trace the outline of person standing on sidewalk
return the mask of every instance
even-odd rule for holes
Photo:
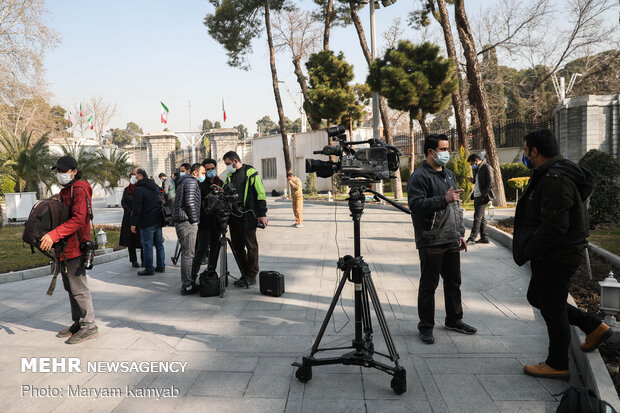
[[[292,202],[292,206],[295,219],[295,223],[291,226],[298,228],[303,228],[303,186],[301,180],[290,172],[286,175],[291,189],[290,191]]]
[[[419,252],[421,273],[418,295],[419,330],[421,340],[428,344],[434,343],[433,328],[434,328],[435,292],[441,275],[443,282],[446,316],[444,325],[446,329],[466,334],[475,334],[477,329],[463,322],[463,313],[460,288],[461,282],[460,251],[467,250],[462,210],[459,203],[461,189],[457,189],[455,174],[445,167],[450,158],[448,137],[443,134],[432,134],[425,137],[424,145],[425,161],[411,176],[408,183],[408,203],[414,227],[416,246]]]
[[[98,337],[98,328],[95,322],[93,305],[90,291],[88,287],[83,255],[80,246],[82,242],[90,241],[90,225],[89,210],[91,205],[92,189],[88,182],[80,179],[82,174],[77,168],[77,161],[68,155],[58,158],[56,165],[51,169],[57,171],[57,179],[62,187],[58,199],[71,209],[71,218],[43,236],[40,245],[41,251],[49,251],[53,245],[63,239],[67,240],[64,252],[61,256],[61,270],[63,285],[69,296],[73,325],[58,332],[57,337],[62,338],[68,337],[66,344],[75,344]]]
[[[134,192],[136,187],[137,179],[135,171],[132,171],[129,176],[130,182],[128,186],[124,190],[121,202],[122,207],[124,211],[122,221],[120,234],[119,245],[127,247],[130,261],[135,268],[140,268],[140,264],[138,264],[136,250],[140,248],[140,261],[144,266],[144,260],[139,233],[139,230],[134,233],[131,230],[131,217],[133,213],[133,204]]]
[[[195,163],[190,168],[186,175],[180,177],[178,186],[176,192],[173,217],[175,223],[175,227],[181,250],[181,278],[182,286],[180,291],[181,295],[189,295],[198,292],[198,288],[192,275],[192,266],[195,253],[198,225],[200,221],[201,197],[199,182],[205,182],[205,168],[199,163]]]
[[[152,276],[156,272],[165,273],[165,252],[163,244],[162,224],[160,207],[159,188],[143,168],[136,168],[135,170],[137,181],[133,199],[133,212],[131,216],[131,231],[136,234],[139,229],[142,246],[145,270],[136,273],[141,276]],[[153,262],[153,246],[156,251],[157,266],[154,269]]]
[[[473,245],[477,243],[489,244],[489,240],[486,228],[485,209],[488,203],[494,199],[493,189],[494,181],[493,169],[476,154],[472,154],[467,158],[472,168],[474,177],[473,179],[474,185],[473,193],[474,207],[474,214],[473,223],[469,238],[467,240],[467,245]],[[476,241],[478,233],[480,233],[480,239]]]
[[[542,129],[526,135],[523,142],[523,163],[532,170],[529,184],[517,204],[515,216],[513,247],[513,257],[516,264],[521,266],[529,260],[532,274],[527,293],[528,302],[534,307],[539,309],[546,323],[549,339],[548,356],[544,362],[523,367],[525,374],[538,377],[567,379],[569,375],[569,362],[568,351],[571,338],[570,325],[577,325],[586,335],[586,341],[579,346],[583,352],[593,351],[614,334],[608,325],[567,303],[570,279],[584,259],[584,253],[589,233],[589,220],[586,201],[593,189],[593,178],[589,171],[562,157],[559,153],[558,142],[550,130]]]

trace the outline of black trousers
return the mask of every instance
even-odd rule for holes
[[[256,228],[244,230],[244,220],[231,219],[229,222],[230,235],[232,246],[235,252],[240,265],[243,266],[243,271],[246,277],[251,279],[255,279],[259,270],[259,249],[256,234]]]
[[[457,243],[448,245],[423,248],[419,249],[419,254],[421,265],[421,273],[418,296],[419,330],[432,329],[434,325],[435,299],[435,292],[439,282],[439,276],[443,277],[443,284],[446,314],[445,323],[453,325],[463,318],[460,286],[461,280],[459,247]]]
[[[539,309],[543,318],[546,322],[549,339],[549,346],[546,364],[556,369],[565,370],[569,368],[568,350],[571,337],[569,324],[574,325],[581,329],[584,333],[589,334],[600,325],[601,321],[581,311],[577,308],[567,303],[570,279],[584,259],[584,253],[576,250],[574,254],[568,254],[560,259],[550,259],[531,261],[531,267],[532,275],[528,289],[527,296],[528,302],[534,307]]]
[[[216,227],[200,227],[198,228],[195,253],[192,264],[192,277],[194,280],[199,273],[203,258],[208,255],[209,263],[208,261],[209,268],[214,268],[217,262],[218,240],[218,231]]]
[[[481,239],[488,239],[486,227],[487,222],[485,218],[485,209],[488,202],[488,197],[478,197],[474,199],[474,213],[473,224],[469,238],[473,239],[475,240],[479,232]]]

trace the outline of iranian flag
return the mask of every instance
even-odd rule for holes
[[[224,105],[224,101],[222,98],[222,103],[223,117],[223,121],[226,122],[227,118],[227,117]]]
[[[160,101],[161,105],[161,123],[163,124],[167,124],[169,111],[167,107],[164,103]]]
[[[67,121],[69,126],[73,125],[72,124],[72,119],[71,112],[68,112],[67,117]]]
[[[93,130],[94,128],[94,120],[93,116],[90,116],[88,119],[88,124],[90,129]]]
[[[82,105],[80,102],[79,115],[81,117],[83,117],[83,112]]]

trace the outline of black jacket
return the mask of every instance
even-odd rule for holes
[[[211,180],[207,177],[203,183],[199,183],[200,192],[202,201],[200,211],[200,218],[199,229],[210,229],[214,228],[217,223],[217,216],[209,214],[207,209],[205,206],[205,202],[208,195],[213,192],[211,185],[223,186],[223,182],[217,175]]]
[[[587,246],[587,238],[589,234],[589,224],[588,213],[585,202],[593,190],[593,177],[589,171],[558,155],[532,171],[529,184],[518,202],[515,215],[513,246],[513,259],[520,266],[530,260],[557,259],[579,253]]]
[[[131,225],[144,228],[156,225],[161,227],[161,208],[159,196],[159,188],[152,179],[145,178],[137,182],[133,195],[133,213],[131,217]]]
[[[178,223],[187,221],[191,224],[199,223],[200,219],[201,199],[201,194],[197,179],[190,175],[185,175],[179,179],[179,185],[176,189],[176,193],[173,216],[174,222]]]
[[[457,189],[456,178],[452,171],[444,167],[439,172],[425,162],[411,175],[408,184],[408,203],[414,227],[416,247],[419,249],[434,246],[458,243],[460,238],[464,236],[465,232],[462,209],[457,201],[447,205],[444,194],[451,188]]]
[[[244,221],[244,229],[247,230],[255,229],[258,221],[256,218],[265,217],[267,212],[266,194],[258,171],[250,165],[244,164],[241,168],[234,173],[228,175],[223,185],[233,184],[237,190],[239,199],[242,203],[243,211],[253,211],[243,214],[243,217],[231,217],[232,221],[239,219]]]
[[[494,199],[493,184],[494,186],[494,172],[491,166],[486,163],[487,162],[482,162],[479,166],[477,170],[474,170],[474,181],[478,177],[478,183],[481,194],[479,198],[487,202]],[[472,200],[474,195],[472,190]]]
[[[131,223],[131,219],[133,207],[133,202],[134,194],[129,194],[128,187],[125,187],[123,194],[121,204],[123,208],[124,212],[122,220],[119,242],[119,245],[128,247],[137,246],[139,247],[141,245],[139,231],[135,234],[132,233],[130,229]]]

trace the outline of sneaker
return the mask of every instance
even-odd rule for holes
[[[481,238],[478,240],[474,242],[477,244],[489,244],[490,242],[488,238]]]
[[[57,333],[56,337],[62,338],[69,337],[76,333],[80,330],[80,325],[79,323],[75,323],[69,327],[62,330]]]
[[[590,352],[595,350],[609,338],[613,335],[613,331],[606,323],[601,323],[597,328],[587,335],[584,343],[580,344],[581,350],[585,352]]]
[[[66,339],[66,344],[77,344],[87,340],[93,339],[98,336],[98,328],[99,327],[95,326],[90,328],[82,328],[71,336],[67,341]]]
[[[136,262],[132,262],[132,267],[136,268],[140,268],[140,264],[139,264]]]
[[[543,362],[535,365],[528,365],[524,366],[524,373],[531,376],[536,377],[567,380],[570,378],[569,370],[559,370],[549,366]]]
[[[298,224],[295,223],[290,226],[292,227],[297,227]]]
[[[476,241],[472,238],[471,237],[467,239],[466,242],[467,245],[475,245]]]
[[[181,288],[180,293],[181,295],[185,296],[194,294],[198,292],[198,288],[194,285],[196,284],[192,284],[192,286],[188,289],[184,287]]]
[[[305,226],[302,224],[295,224],[295,227],[298,228],[302,228]]]
[[[449,330],[471,335],[475,334],[478,330],[476,328],[465,323],[460,320],[460,321],[452,325],[445,324],[445,328]]]
[[[137,275],[142,276],[150,276],[154,275],[154,273],[153,271],[143,270],[138,272]]]
[[[242,277],[240,279],[236,280],[233,284],[238,287],[244,288],[248,288],[248,287],[256,284],[256,280],[257,279],[253,278],[254,279]]]
[[[431,329],[425,329],[420,331],[419,333],[421,341],[427,344],[432,344],[434,343],[433,330]]]
[[[154,272],[163,273],[165,273],[165,267],[156,267],[154,270]]]

